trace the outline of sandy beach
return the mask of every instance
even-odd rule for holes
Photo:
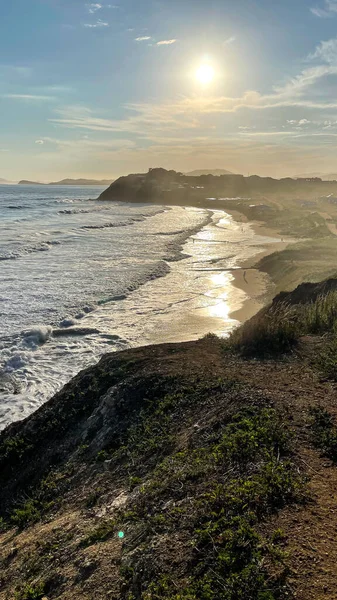
[[[235,221],[247,224],[247,222],[257,235],[266,238],[265,244],[261,244],[261,250],[250,258],[241,262],[238,269],[234,270],[232,273],[234,279],[232,285],[241,290],[245,293],[246,298],[240,308],[231,312],[230,316],[234,319],[242,323],[249,319],[270,302],[275,295],[275,286],[267,274],[259,270],[256,266],[261,259],[276,252],[281,252],[290,245],[296,243],[298,240],[280,234],[279,230],[268,227],[260,222],[249,221],[245,215],[234,210],[226,210]]]
[[[145,343],[160,343],[163,338],[169,342],[196,340],[211,332],[226,337],[236,327],[251,317],[272,300],[275,294],[275,285],[267,274],[258,270],[255,266],[262,257],[282,250],[298,240],[282,237],[278,232],[257,222],[250,222],[238,211],[226,211],[214,217],[213,223],[187,241],[182,250],[190,257],[182,261],[171,265],[171,271],[166,277],[151,284],[152,294],[162,299],[162,310],[156,315],[150,314],[145,333]],[[143,288],[139,293],[138,303],[145,308],[148,302],[147,290]],[[170,292],[171,303],[166,302],[168,288]],[[176,301],[172,302],[172,296],[176,295]],[[236,254],[231,254],[232,249]]]

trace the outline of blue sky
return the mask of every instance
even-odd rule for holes
[[[207,0],[101,0],[90,2],[79,0],[12,0],[0,4],[0,176],[9,179],[29,178],[45,181],[68,177],[110,177],[160,166],[184,171],[199,168],[225,168],[238,172],[277,176],[295,175],[306,172],[337,172],[337,0]],[[202,84],[196,77],[198,67],[204,64],[211,66],[215,76],[209,85]]]

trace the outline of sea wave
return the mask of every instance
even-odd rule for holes
[[[94,211],[92,211],[83,209],[66,209],[58,211],[58,214],[70,215],[77,214],[87,214]]]
[[[32,253],[36,252],[40,252],[49,251],[53,246],[60,245],[61,241],[53,240],[51,241],[44,241],[40,243],[36,244],[29,245],[14,249],[7,252],[0,253],[0,261],[14,260]]]
[[[53,328],[50,326],[38,326],[30,330],[22,333],[23,338],[26,346],[34,348],[39,345],[42,345],[47,342],[50,338],[53,332]]]
[[[211,223],[212,223],[212,218],[213,212],[208,210],[205,217],[201,223],[193,227],[189,228],[182,232],[179,232],[174,239],[170,241],[167,245],[167,249],[169,253],[163,259],[168,262],[173,262],[181,260],[188,258],[188,254],[182,252],[183,246],[186,241],[194,235],[195,235],[205,227]]]
[[[28,209],[31,207],[28,205],[9,205],[4,208],[11,210],[19,210]]]
[[[143,307],[139,305],[139,298],[149,298],[149,305],[144,308],[144,316],[162,305],[156,301],[157,288],[165,289],[165,279],[162,284],[152,286],[151,282],[168,275],[172,267],[169,262],[184,258],[182,245],[211,221],[210,213],[173,208],[140,205],[130,206],[119,203],[110,203],[103,207],[96,204],[72,204],[67,190],[67,198],[48,201],[48,210],[41,209],[46,201],[45,194],[41,200],[32,202],[33,212],[29,212],[30,224],[16,225],[6,232],[8,242],[0,251],[0,260],[12,260],[33,252],[44,252],[61,243],[62,260],[56,250],[29,261],[29,267],[24,259],[15,264],[17,277],[15,282],[8,278],[1,294],[6,300],[1,306],[6,318],[5,336],[0,336],[0,428],[9,422],[27,415],[53,394],[80,369],[98,360],[104,352],[121,349],[140,341],[143,329]],[[90,212],[98,215],[68,217],[71,224],[66,230],[67,215]],[[22,214],[12,212],[11,224]],[[22,392],[18,393],[14,377],[22,386]],[[121,238],[126,240],[125,251],[121,252]],[[145,291],[138,294],[137,289],[147,284]],[[1,264],[6,275],[10,265]],[[22,285],[16,285],[22,271]],[[155,215],[171,212],[152,220]],[[135,314],[139,331],[135,328]],[[113,230],[123,226],[125,230]],[[100,235],[102,229],[108,230]],[[110,241],[106,243],[107,234]]]
[[[52,333],[54,337],[77,336],[97,335],[101,334],[99,330],[95,328],[83,327],[82,328],[76,327],[77,328],[73,327],[72,328],[68,328],[54,329]]]
[[[127,221],[115,222],[110,222],[101,224],[93,225],[84,225],[80,227],[80,229],[91,230],[95,230],[95,229],[99,230],[109,228],[113,228],[124,227],[132,225],[138,222],[142,222],[147,218],[144,216],[138,216],[140,217],[136,217],[126,220]]]

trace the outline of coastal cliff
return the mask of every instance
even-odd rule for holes
[[[280,180],[267,177],[252,176],[246,177],[242,175],[229,174],[217,176],[211,175],[202,175],[196,176],[186,175],[172,170],[168,171],[162,168],[155,168],[144,174],[133,174],[119,178],[110,185],[100,196],[100,200],[125,200],[131,202],[153,202],[158,203],[191,205],[207,207],[223,207],[223,201],[242,197],[289,196],[293,199],[304,196],[308,198],[331,194],[337,194],[337,181],[323,181],[318,178],[297,179],[285,178]]]
[[[29,418],[9,426],[0,436],[0,561],[1,567],[0,598],[24,600],[30,598],[150,600],[272,599],[289,597],[292,592],[301,600],[335,597],[337,551],[334,543],[337,519],[335,496],[337,477],[335,462],[337,457],[335,339],[333,332],[337,321],[336,281],[302,288],[281,297],[226,341],[211,335],[197,342],[151,346],[105,355],[97,365],[82,372]]]

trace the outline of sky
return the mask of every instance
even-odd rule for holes
[[[54,181],[66,177],[111,178],[160,166],[186,172],[195,169],[223,168],[238,173],[279,177],[303,174],[337,172],[337,0],[197,0],[102,0],[91,2],[80,0],[5,0],[0,3],[0,178]],[[200,81],[197,74],[201,66],[212,71],[211,82]]]

